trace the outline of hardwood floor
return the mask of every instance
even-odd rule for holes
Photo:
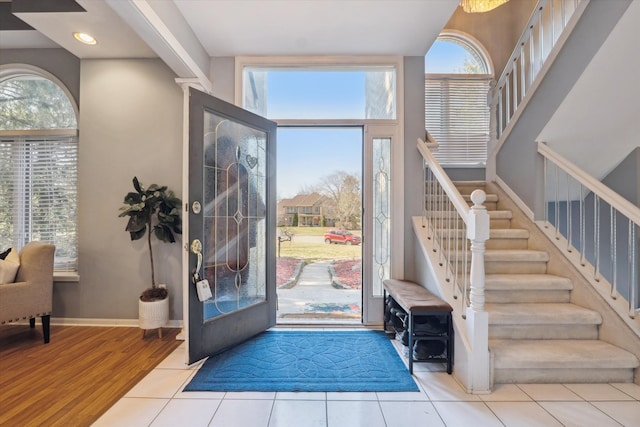
[[[137,328],[111,327],[51,326],[51,343],[44,344],[39,320],[34,330],[27,325],[0,325],[0,425],[9,427],[56,426],[74,427],[89,426],[176,348],[181,344],[175,338],[180,329],[164,329],[163,338],[159,339],[156,331],[149,331],[143,341],[141,330]]]

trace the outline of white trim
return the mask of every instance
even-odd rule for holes
[[[77,282],[81,281],[78,272],[68,271],[54,271],[53,276],[53,281],[54,283]]]
[[[35,129],[33,130],[0,130],[0,136],[5,137],[35,136],[41,136],[45,137],[49,136],[64,137],[78,137],[78,129]]]
[[[538,152],[544,157],[550,159],[553,163],[571,176],[619,212],[640,226],[640,208],[633,204],[605,185],[590,175],[573,163],[553,150],[542,142],[538,142]]]
[[[291,68],[295,67],[306,68],[313,67],[327,69],[342,69],[346,67],[381,66],[393,66],[396,70],[396,119],[401,123],[403,103],[402,91],[403,87],[403,56],[235,56],[235,80],[234,101],[237,106],[242,106],[242,86],[243,88],[242,76],[244,68],[248,66],[258,66],[274,68]]]
[[[204,70],[200,68],[195,59],[181,41],[180,42],[171,30],[170,30],[162,19],[151,6],[147,0],[130,0],[130,4],[137,9],[138,13],[144,18],[157,33],[160,38],[165,44],[175,55],[197,78],[202,86],[210,93],[213,85],[206,74]]]
[[[523,212],[531,221],[534,221],[534,213],[522,200],[499,176],[496,176],[495,179],[496,184],[509,196],[512,200]]]
[[[182,153],[182,199],[184,206],[182,224],[182,236],[186,236],[186,242],[183,240],[182,261],[182,298],[183,318],[188,320],[183,322],[182,329],[179,335],[181,339],[185,341],[184,363],[188,365],[189,349],[189,323],[188,321],[190,312],[189,297],[189,286],[191,285],[189,263],[189,249],[190,245],[189,238],[189,207],[191,203],[189,199],[189,124],[189,89],[198,85],[193,80],[189,79],[182,80],[176,79],[176,83],[178,83],[183,91],[183,130]]]
[[[457,39],[467,44],[471,48],[475,49],[477,53],[481,56],[489,71],[488,74],[491,79],[495,74],[495,68],[493,62],[489,53],[482,43],[478,39],[467,33],[459,30],[445,29],[438,36],[436,40],[443,38]]]
[[[20,63],[13,64],[0,65],[0,81],[24,74],[36,75],[51,81],[57,85],[66,95],[74,110],[76,121],[76,126],[79,126],[79,110],[75,99],[65,84],[53,74],[41,68],[32,65]]]
[[[138,319],[117,319],[83,318],[65,318],[51,317],[51,325],[68,326],[80,326],[103,327],[138,327]],[[170,328],[181,328],[183,321],[181,320],[169,320],[167,324],[163,327]]]

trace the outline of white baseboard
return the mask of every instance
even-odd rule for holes
[[[74,326],[84,326],[107,327],[138,327],[138,319],[103,319],[81,318],[61,318],[51,317],[51,325]],[[183,328],[183,320],[170,320],[166,326],[168,328]]]
[[[522,200],[499,176],[495,176],[495,181],[498,186],[504,191],[523,212],[531,221],[535,221],[535,217],[534,213]]]

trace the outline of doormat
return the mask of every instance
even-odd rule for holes
[[[304,312],[309,313],[311,312],[316,313],[331,313],[335,314],[339,313],[350,314],[360,314],[361,312],[360,306],[357,304],[349,304],[327,303],[306,303],[304,308]]]
[[[224,391],[339,392],[390,392],[419,391],[418,387],[387,336],[383,331],[267,331],[233,348],[208,358],[183,391]]]

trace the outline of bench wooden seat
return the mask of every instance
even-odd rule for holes
[[[383,280],[384,296],[385,303],[388,295],[406,313],[407,317],[408,346],[409,352],[408,363],[410,373],[413,373],[413,362],[445,362],[447,366],[447,373],[452,374],[453,352],[453,338],[452,307],[445,301],[435,295],[417,283],[405,280],[393,279]],[[415,359],[413,354],[414,342],[423,340],[432,340],[445,341],[445,352],[443,357],[436,357],[425,359]],[[442,333],[426,333],[416,328],[417,317],[437,316],[445,319],[446,327]],[[384,322],[384,330],[387,331],[387,322]]]

